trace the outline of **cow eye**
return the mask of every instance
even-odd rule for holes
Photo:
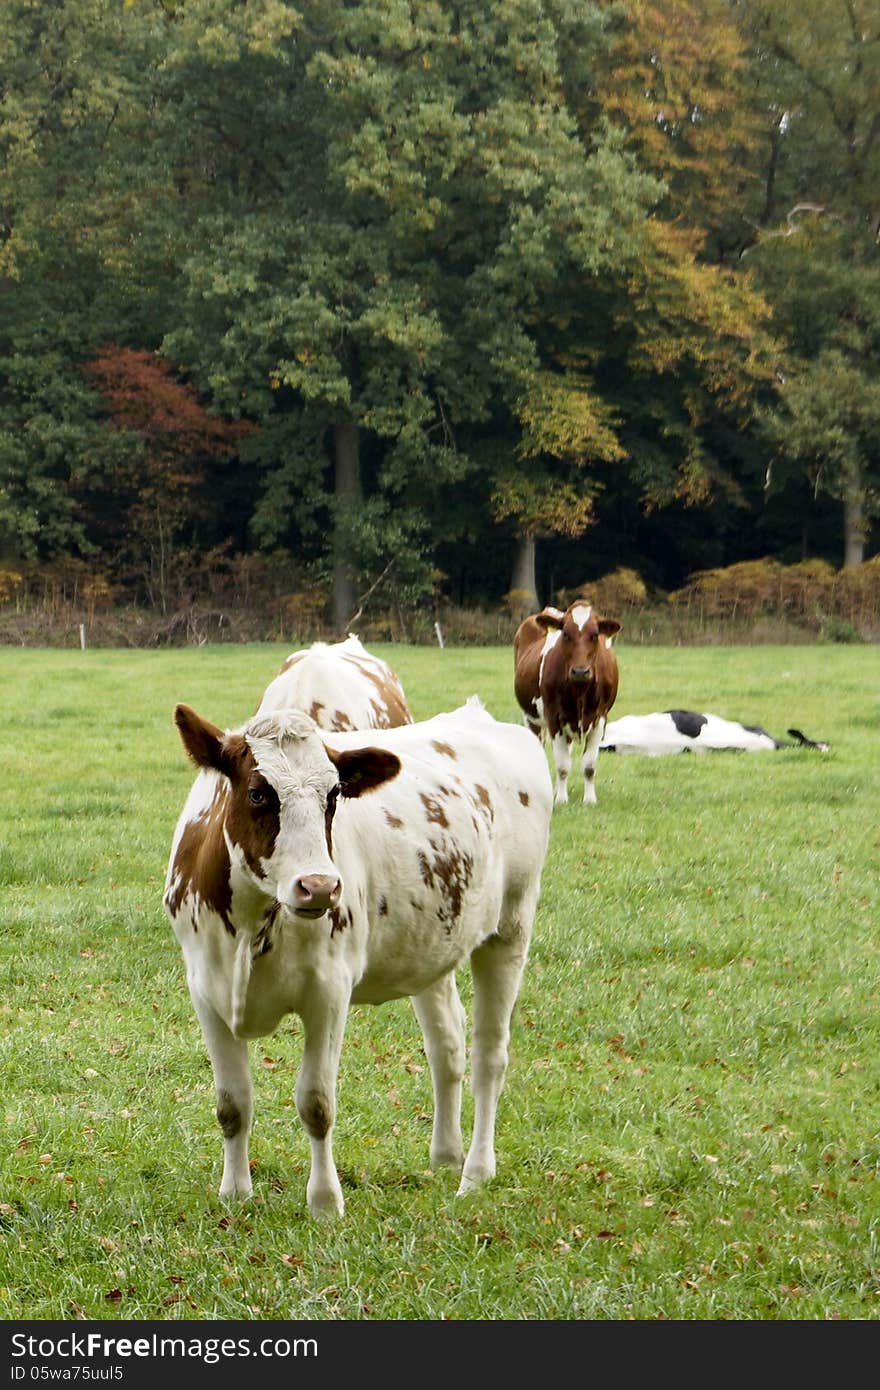
[[[251,805],[255,807],[264,807],[267,803],[267,799],[266,795],[262,789],[253,787],[248,789],[248,798]]]

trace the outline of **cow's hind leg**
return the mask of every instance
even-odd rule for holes
[[[458,994],[455,976],[451,971],[411,1001],[422,1030],[431,1073],[434,1097],[434,1116],[430,1155],[431,1167],[461,1167],[464,1157],[460,1120],[462,1083],[465,1066],[465,1013]]]
[[[200,1022],[212,1065],[217,1099],[216,1115],[223,1134],[223,1172],[219,1193],[221,1197],[248,1197],[252,1191],[248,1152],[249,1134],[253,1111],[253,1095],[247,1044],[233,1035],[224,1021],[207,1001],[192,993],[193,1003]]]
[[[511,1017],[527,955],[528,932],[520,932],[508,939],[492,936],[471,954],[473,985],[473,1029],[471,1055],[471,1082],[474,1098],[474,1125],[472,1139],[463,1170],[458,1196],[466,1193],[495,1176],[494,1134],[498,1099],[503,1088],[507,1067]]]

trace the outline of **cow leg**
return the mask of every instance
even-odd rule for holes
[[[192,998],[208,1050],[213,1071],[217,1100],[216,1116],[223,1133],[223,1172],[219,1193],[221,1197],[249,1197],[252,1191],[248,1152],[249,1134],[253,1111],[253,1096],[247,1043],[235,1037],[221,1017],[206,1000],[193,993]]]
[[[511,1017],[527,955],[527,937],[520,933],[510,941],[494,935],[471,954],[473,986],[473,1033],[471,1053],[472,1088],[474,1097],[474,1125],[472,1139],[463,1170],[458,1196],[466,1193],[495,1176],[494,1136],[497,1105],[506,1077]]]
[[[311,1151],[311,1166],[307,1189],[307,1205],[312,1216],[343,1214],[344,1200],[332,1152],[332,1131],[336,1113],[336,1089],[340,1056],[349,1000],[349,991],[334,997],[316,989],[317,1001],[302,1014],[304,1029],[304,1045],[302,1061],[295,1092],[297,1110],[308,1134]]]
[[[568,780],[572,761],[571,746],[572,740],[570,735],[563,730],[553,736],[553,748],[556,770],[556,785],[554,801],[555,805],[562,805],[568,803]]]
[[[462,1083],[465,1067],[465,1013],[459,997],[454,973],[449,972],[427,990],[412,998],[412,1005],[422,1030],[431,1073],[434,1097],[434,1117],[430,1153],[430,1167],[461,1167],[464,1157],[460,1120]]]
[[[599,752],[599,748],[604,731],[605,719],[599,719],[590,729],[586,738],[582,764],[584,783],[584,804],[595,804],[597,800],[595,785],[595,775]]]

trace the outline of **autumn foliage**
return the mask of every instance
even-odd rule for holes
[[[102,348],[87,365],[86,370],[100,391],[112,427],[137,433],[142,439],[147,457],[156,465],[161,463],[168,471],[169,480],[185,486],[201,479],[199,463],[211,458],[225,457],[234,452],[240,440],[253,426],[243,421],[229,422],[209,413],[193,387],[175,378],[170,364],[153,352],[120,347],[111,344]]]

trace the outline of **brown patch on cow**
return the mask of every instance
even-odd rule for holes
[[[331,920],[331,938],[335,935],[337,931],[342,932],[348,927],[352,927],[354,919],[353,913],[350,907],[336,907],[329,910],[329,916]]]
[[[275,899],[265,915],[264,921],[254,940],[252,951],[252,959],[255,960],[261,956],[269,953],[274,946],[273,932],[281,907],[280,903]]]
[[[330,1104],[326,1096],[316,1091],[309,1091],[298,1104],[299,1114],[309,1134],[318,1139],[323,1139],[331,1127],[332,1120]]]
[[[420,793],[420,798],[425,808],[428,821],[439,825],[442,827],[448,827],[449,823],[448,819],[442,806],[438,800],[425,793]]]
[[[308,655],[308,651],[299,651],[291,654],[285,661],[279,671],[279,675],[283,674],[300,662]]]
[[[453,760],[457,760],[457,754],[454,748],[450,745],[444,742],[432,740],[431,745],[437,752]]]
[[[474,792],[490,824],[494,821],[494,811],[489,793],[485,787],[480,784],[474,784]]]
[[[440,899],[436,916],[449,936],[461,915],[465,892],[470,884],[473,872],[473,857],[461,852],[453,845],[447,845],[445,850],[432,843],[433,859],[429,861],[428,856],[422,851],[418,852],[417,859],[422,878],[427,887],[437,892]]]
[[[223,826],[229,802],[229,789],[225,783],[219,783],[210,804],[199,816],[184,827],[175,854],[172,875],[172,884],[165,896],[165,905],[173,917],[177,915],[185,898],[191,895],[217,913],[232,936],[236,934],[230,915],[232,902],[229,856],[223,834]],[[193,913],[193,930],[197,930]]]
[[[311,705],[308,712],[310,717],[314,720],[315,723],[320,725],[321,721],[321,714],[325,707],[323,703],[316,700],[311,703]]]
[[[241,849],[251,870],[259,879],[266,876],[261,862],[272,857],[280,827],[280,812],[277,793],[257,770],[252,751],[245,743],[234,771],[230,774],[231,798],[226,821],[227,831],[233,843]],[[263,807],[255,808],[249,801],[249,791],[256,788],[262,791],[266,799]]]
[[[404,824],[404,821],[391,813],[387,808],[383,808],[383,812],[388,825],[392,828],[402,828]]]
[[[333,850],[332,843],[332,827],[337,805],[340,787],[332,787],[328,795],[325,810],[325,835],[328,852],[332,859]]]
[[[384,677],[369,665],[360,661],[355,657],[351,657],[352,662],[363,676],[375,686],[380,697],[381,703],[370,701],[377,728],[399,727],[413,722],[411,713],[406,702],[402,688],[392,672],[389,677]]]
[[[388,903],[384,894],[378,898],[377,911],[379,916],[383,917],[388,915]]]
[[[337,732],[352,731],[355,727],[349,715],[343,711],[337,709],[334,713],[331,725],[331,730]]]
[[[518,793],[519,799],[523,806],[529,806],[529,794],[521,789]]]
[[[242,1123],[241,1111],[230,1093],[226,1090],[220,1090],[217,1095],[216,1117],[225,1138],[232,1139],[239,1133]]]

